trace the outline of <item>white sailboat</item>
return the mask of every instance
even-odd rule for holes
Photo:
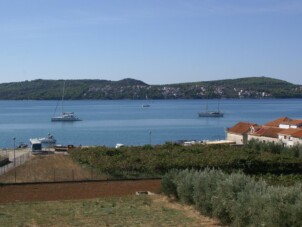
[[[150,104],[146,103],[147,104],[142,104],[142,108],[147,108],[151,106]],[[146,94],[145,99],[148,100],[148,95],[147,96]]]
[[[224,115],[224,113],[219,110],[219,102],[218,105],[218,110],[216,111],[209,111],[208,108],[208,100],[206,103],[205,111],[203,112],[199,112],[198,115],[200,117],[223,117]]]
[[[64,109],[64,103],[65,87],[65,82],[64,80],[63,92],[62,96],[61,105],[62,110],[61,115],[55,116],[51,118],[51,121],[55,122],[57,121],[68,122],[81,121],[81,119],[77,117],[74,113],[75,112],[65,112]],[[55,111],[56,113],[56,110]]]

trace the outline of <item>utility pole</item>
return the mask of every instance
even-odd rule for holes
[[[14,168],[16,165],[15,152],[15,142],[16,138],[14,137],[13,136],[14,146]]]

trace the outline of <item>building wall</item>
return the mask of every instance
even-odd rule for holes
[[[243,142],[243,135],[240,135],[227,132],[227,138],[225,139],[232,141],[233,141],[237,144],[241,144],[242,146]]]
[[[285,129],[289,129],[291,127],[287,124],[279,124],[279,128]]]
[[[278,137],[281,142],[282,140],[282,143],[286,146],[292,146],[292,137],[289,135],[279,134]]]
[[[298,138],[292,137],[293,145],[302,145],[302,138]]]
[[[267,137],[262,136],[260,137],[261,136],[248,135],[248,140],[255,139],[260,141],[261,142],[269,142],[278,143],[281,141],[277,138]]]
[[[282,124],[280,124],[279,127],[280,128],[284,129],[295,128],[295,129],[299,127],[296,125]]]

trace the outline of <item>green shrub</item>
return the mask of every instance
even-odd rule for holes
[[[235,204],[237,199],[238,199],[238,194],[244,191],[245,187],[251,179],[245,175],[238,173],[233,173],[235,174],[225,175],[225,179],[221,179],[221,181],[217,183],[216,193],[215,194],[216,196],[212,198],[213,210],[213,216],[218,217],[222,222],[223,223],[230,223],[232,219],[232,208]]]
[[[174,198],[178,199],[177,187],[176,178],[178,175],[179,171],[175,170],[172,170],[166,174],[162,177],[161,184],[161,191],[165,194],[170,197],[174,197]]]
[[[217,183],[218,181],[223,179],[225,177],[224,176],[223,172],[219,170],[215,170],[205,169],[204,171],[198,172],[193,180],[193,199],[194,203],[200,212],[210,215],[212,215],[213,209],[212,199],[216,197],[216,193]]]
[[[181,202],[189,204],[193,204],[193,179],[195,178],[196,172],[197,171],[190,170],[186,169],[188,170],[181,171],[176,179],[177,187],[177,194]]]
[[[207,169],[203,171],[190,170],[176,171],[170,172],[164,176],[165,181],[169,182],[169,180],[173,182],[172,187],[167,183],[161,186],[168,189],[162,191],[168,191],[168,194],[172,194],[182,202],[193,203],[201,213],[219,218],[223,224],[229,224],[232,226],[302,226],[302,185],[298,184],[289,187],[281,186],[269,186],[265,181],[261,180],[256,181],[251,177],[247,176],[242,173],[236,173],[228,174],[224,173],[220,170]]]

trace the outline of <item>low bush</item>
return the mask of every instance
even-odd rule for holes
[[[207,169],[202,171],[190,170],[178,171],[174,170],[163,177],[162,182],[163,192],[178,199],[183,203],[194,204],[201,213],[216,217],[220,219],[222,223],[234,226],[302,226],[302,185],[298,184],[289,187],[281,186],[269,186],[265,181],[261,180],[256,181],[251,177],[239,172],[237,173],[227,174],[219,170]],[[164,188],[169,186],[169,182],[173,182],[173,190]]]

